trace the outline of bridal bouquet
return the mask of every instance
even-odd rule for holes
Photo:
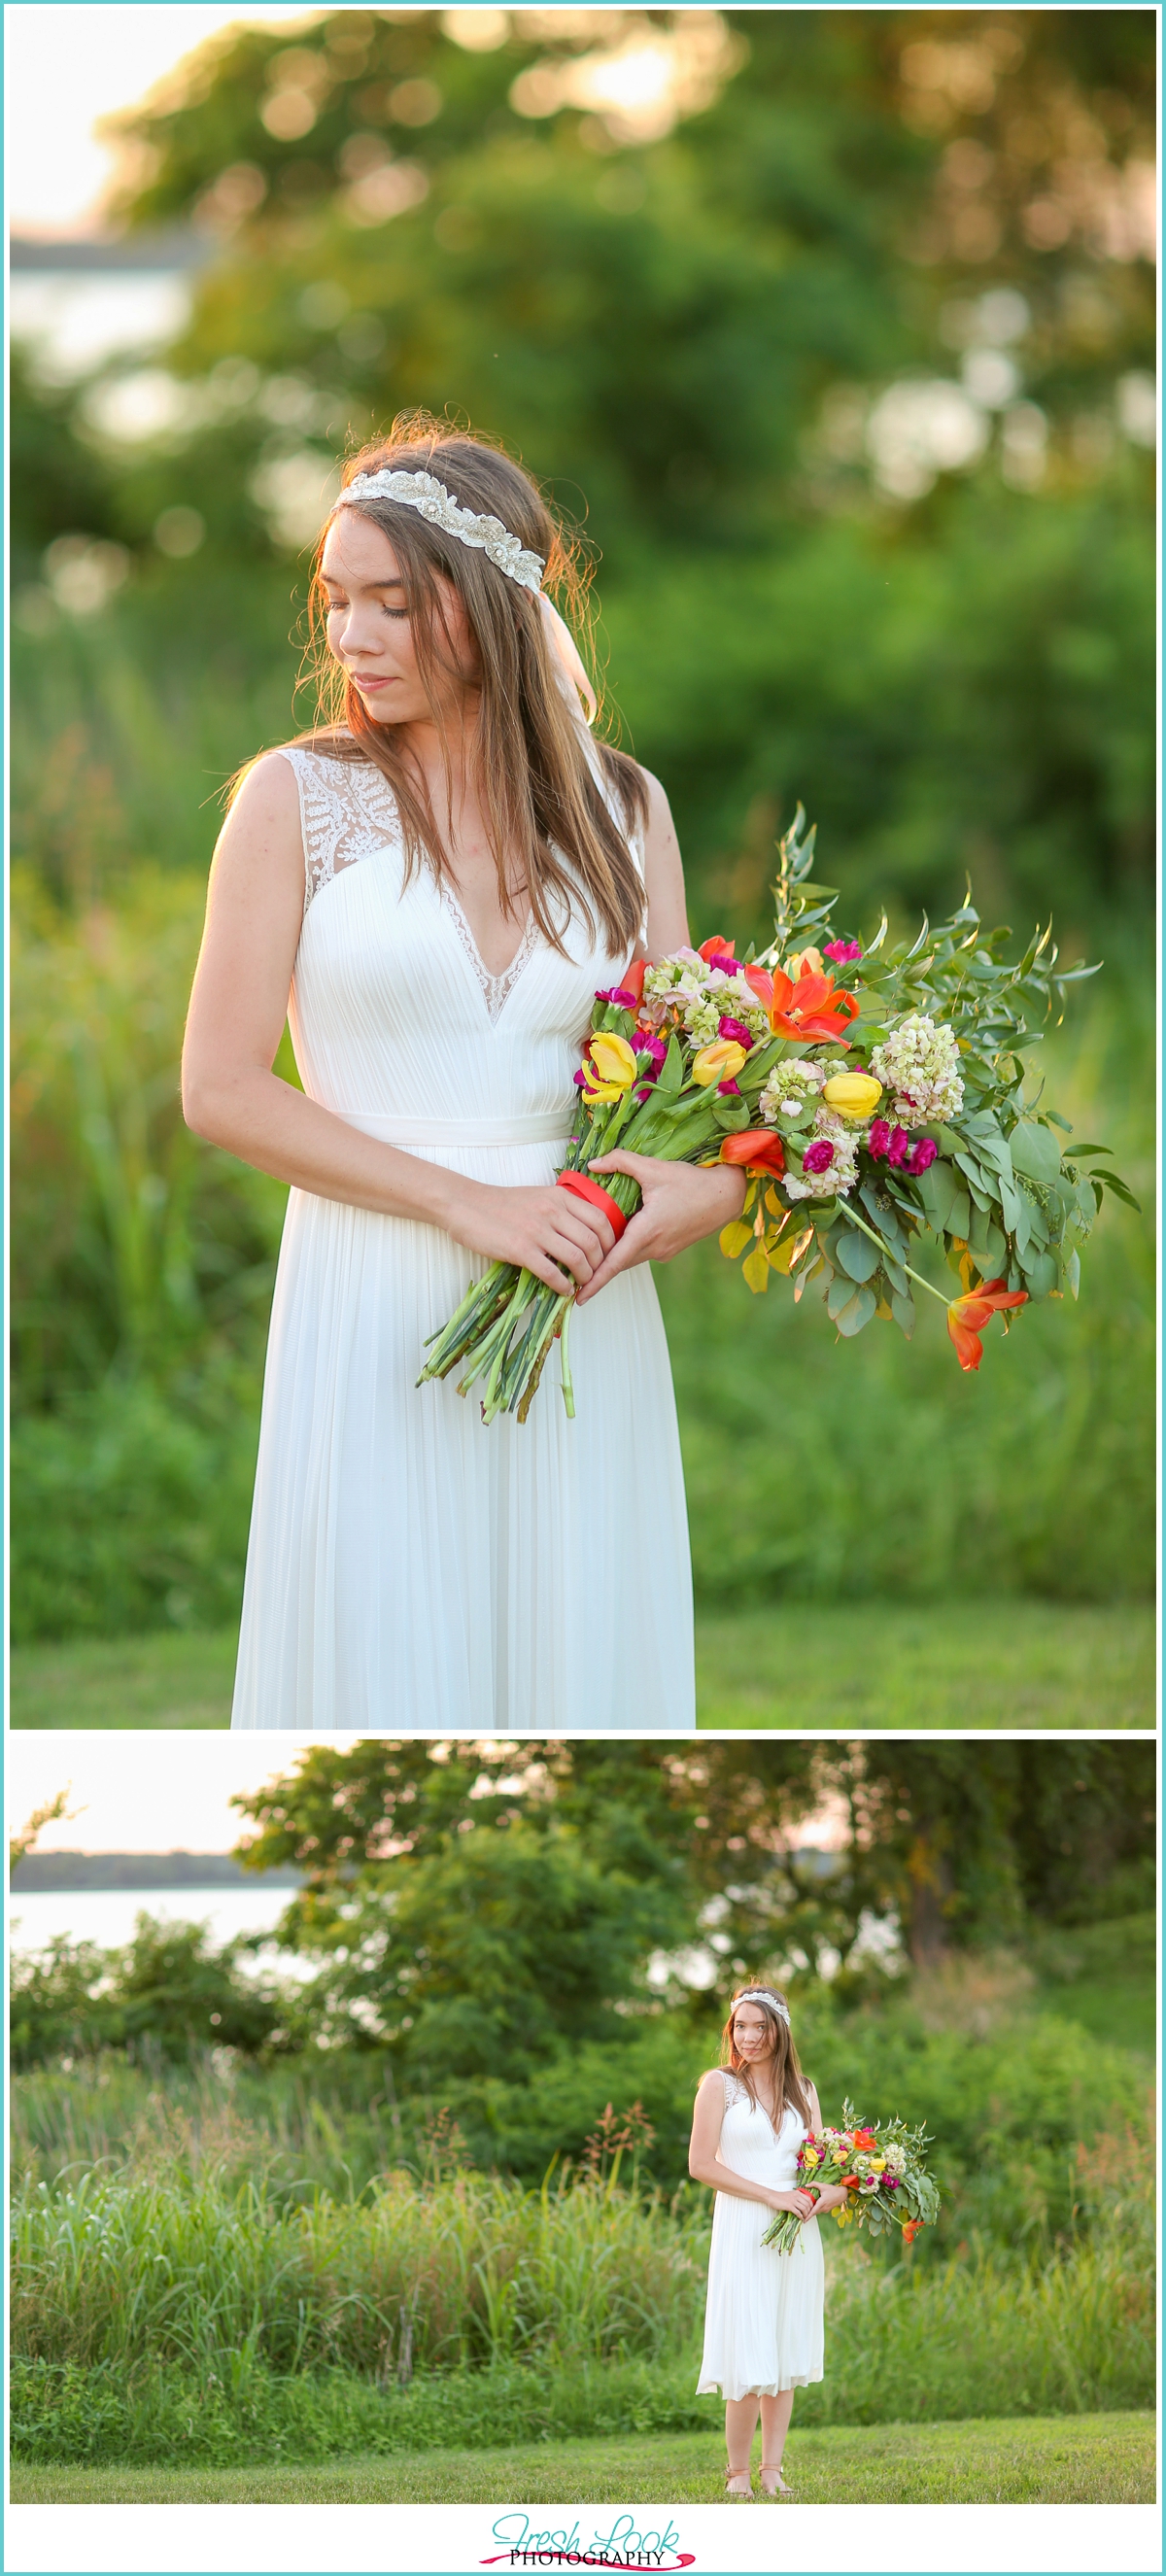
[[[843,1338],[853,1337],[876,1317],[913,1334],[916,1288],[940,1300],[961,1369],[978,1371],[985,1324],[1032,1301],[1079,1292],[1080,1250],[1108,1191],[1137,1206],[1101,1144],[1071,1143],[1069,1122],[1033,1095],[1026,1053],[1042,1041],[1034,1023],[1094,968],[1059,969],[1050,931],[1035,935],[1017,962],[1006,962],[1007,930],[984,934],[970,897],[948,921],[888,948],[886,916],[872,941],[825,936],[838,894],[812,880],[814,840],[801,807],[779,850],[774,941],[760,957],[736,958],[734,939],[718,936],[650,965],[638,960],[619,987],[598,993],[576,1086],[580,1098],[571,1145],[557,1182],[603,1208],[619,1239],[642,1194],[629,1175],[611,1174],[601,1186],[587,1166],[616,1147],[665,1160],[737,1164],[748,1176],[741,1217],[722,1230],[719,1244],[757,1294],[774,1274],[792,1279],[795,1303],[811,1285]],[[565,1408],[575,1413],[566,1341],[574,1291],[561,1295],[512,1263],[494,1261],[431,1342],[419,1384],[460,1367],[459,1393],[481,1381],[484,1420],[506,1409],[525,1421],[551,1346],[559,1340]],[[948,1296],[914,1266],[925,1235],[941,1244],[960,1291]]]
[[[785,1050],[770,1024],[770,1006],[753,991],[730,943],[712,938],[700,951],[683,950],[652,968],[637,960],[621,986],[596,993],[590,1036],[575,1080],[579,1105],[571,1145],[557,1181],[603,1210],[619,1238],[641,1198],[639,1186],[629,1175],[609,1174],[602,1185],[588,1173],[588,1163],[620,1146],[628,1151],[673,1161],[737,1163],[753,1173],[782,1171],[783,1147],[767,1126],[754,1124],[764,1088]],[[419,1384],[463,1366],[459,1393],[483,1379],[482,1409],[487,1423],[504,1409],[525,1420],[554,1340],[560,1340],[563,1395],[569,1416],[575,1412],[566,1341],[574,1292],[561,1294],[510,1262],[495,1261],[469,1291],[443,1329],[432,1338]],[[843,1030],[858,1006],[849,995],[834,997],[831,977],[818,977],[822,1001],[815,1024],[822,1034]]]
[[[798,2188],[813,2191],[840,2184],[851,2196],[847,2205],[834,2212],[838,2225],[866,2226],[872,2235],[887,2234],[897,2227],[908,2245],[923,2226],[936,2222],[940,2190],[927,2171],[923,2151],[931,2141],[924,2127],[910,2129],[899,2119],[864,2126],[858,2122],[850,2102],[843,2102],[843,2128],[808,2133],[797,2153]],[[761,2242],[787,2254],[797,2243],[805,2222],[790,2210],[776,2213]]]
[[[771,1272],[794,1278],[794,1301],[812,1284],[842,1337],[853,1337],[875,1318],[894,1320],[909,1339],[915,1324],[914,1287],[940,1298],[960,1367],[978,1371],[986,1322],[1034,1300],[1079,1293],[1079,1242],[1088,1236],[1107,1189],[1134,1206],[1128,1187],[1107,1166],[1108,1146],[1073,1142],[1068,1121],[1025,1090],[1032,1080],[1025,1053],[1041,1042],[1038,1021],[1095,967],[1059,971],[1050,930],[1036,934],[1017,962],[1005,962],[1006,929],[984,934],[970,897],[950,919],[888,949],[886,917],[872,941],[824,937],[838,896],[811,881],[814,840],[800,809],[780,848],[775,942],[746,974],[787,1042],[760,1095],[760,1119],[780,1151],[780,1176],[751,1177],[741,1218],[721,1232],[720,1243],[755,1293],[766,1290]],[[843,971],[853,1004],[846,1028],[827,1040],[814,1018],[826,970]],[[948,1297],[913,1265],[915,1246],[928,1233],[942,1245],[962,1292]]]

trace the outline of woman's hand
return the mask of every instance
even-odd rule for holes
[[[838,2208],[848,2205],[852,2195],[840,2185],[823,2185],[820,2191],[815,2214],[821,2215]]]
[[[740,1168],[719,1165],[706,1168],[618,1151],[589,1163],[588,1169],[599,1177],[616,1171],[632,1176],[641,1186],[644,1204],[630,1219],[621,1240],[606,1255],[580,1291],[578,1302],[581,1306],[619,1272],[647,1260],[665,1261],[740,1215],[747,1180]]]
[[[790,2192],[777,2192],[770,2195],[772,2206],[778,2211],[791,2211],[804,2220],[816,2215],[816,2206],[813,2194],[804,2188]]]
[[[506,1187],[461,1180],[445,1223],[448,1232],[467,1249],[490,1258],[515,1262],[562,1295],[586,1287],[602,1266],[615,1241],[614,1228],[601,1211],[556,1185]]]

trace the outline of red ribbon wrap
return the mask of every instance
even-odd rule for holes
[[[605,1215],[611,1224],[617,1243],[626,1229],[627,1217],[609,1193],[596,1181],[586,1174],[573,1170],[562,1170],[557,1176],[557,1185],[565,1188],[588,1201]]]

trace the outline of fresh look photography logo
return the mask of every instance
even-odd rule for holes
[[[484,2567],[603,2567],[626,2570],[673,2571],[691,2568],[695,2563],[695,2554],[680,2549],[680,2534],[671,2520],[661,2530],[639,2530],[631,2513],[620,2514],[607,2532],[596,2531],[584,2541],[577,2521],[571,2529],[536,2530],[526,2512],[518,2511],[500,2517],[491,2530],[497,2550],[479,2562]]]

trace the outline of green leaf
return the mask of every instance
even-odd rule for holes
[[[845,1338],[852,1338],[872,1320],[877,1311],[878,1300],[873,1290],[868,1285],[858,1287],[840,1310],[830,1309],[839,1331]]]
[[[826,1295],[827,1310],[835,1320],[854,1295],[854,1283],[843,1273],[837,1273],[831,1278]]]
[[[1065,1265],[1065,1276],[1066,1282],[1074,1299],[1078,1299],[1080,1283],[1080,1255],[1075,1248],[1070,1254]]]
[[[932,1229],[937,1235],[947,1228],[950,1209],[958,1191],[958,1182],[951,1165],[940,1159],[914,1183]]]
[[[1034,1254],[1027,1255],[1022,1265],[1030,1298],[1046,1298],[1057,1283],[1057,1263],[1052,1253],[1045,1249]]]
[[[667,1053],[655,1089],[676,1094],[681,1088],[684,1076],[683,1054],[674,1033],[670,1039]]]
[[[892,1315],[907,1340],[911,1340],[915,1326],[916,1312],[911,1296],[894,1291],[891,1298]]]
[[[871,1278],[879,1263],[880,1253],[865,1235],[844,1224],[832,1249],[839,1266],[855,1283],[863,1283]]]
[[[1041,1185],[1048,1186],[1055,1182],[1060,1172],[1061,1149],[1057,1140],[1043,1124],[1022,1120],[1012,1132],[1010,1144],[1013,1167]]]

